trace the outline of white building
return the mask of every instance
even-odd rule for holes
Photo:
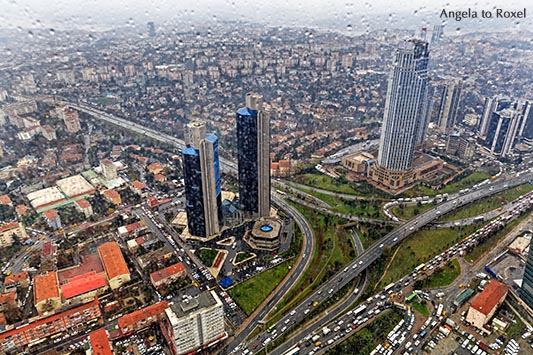
[[[224,315],[222,303],[214,291],[205,292],[194,298],[186,298],[176,303],[171,303],[167,309],[165,309],[166,316],[161,325],[165,337],[174,355],[187,354],[200,349],[209,347],[217,342],[226,338],[227,334],[224,328]]]

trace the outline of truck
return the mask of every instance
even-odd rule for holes
[[[324,326],[322,329],[323,336],[324,335],[326,335],[330,333],[331,332],[331,328],[330,330],[327,326]]]
[[[444,306],[443,304],[439,304],[437,309],[436,314],[437,317],[441,316],[441,315],[443,311]]]
[[[487,265],[486,264],[484,268],[487,273],[494,278],[497,278],[497,274]]]

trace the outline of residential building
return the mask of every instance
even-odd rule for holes
[[[53,229],[57,230],[62,228],[62,225],[60,217],[58,213],[54,209],[50,209],[43,212],[43,215],[48,226]]]
[[[13,237],[19,238],[19,241],[27,240],[28,236],[24,227],[20,222],[13,222],[1,225],[0,226],[0,248],[11,246],[13,243]]]
[[[117,169],[113,162],[108,159],[104,159],[100,161],[100,167],[102,170],[102,175],[106,178],[104,179],[110,180],[117,179],[118,175],[117,173]]]
[[[98,247],[98,252],[104,266],[110,288],[114,290],[120,287],[131,279],[130,273],[119,246],[117,242],[106,242]]]
[[[427,107],[427,71],[429,56],[428,43],[417,39],[412,39],[401,43],[395,53],[393,67],[389,76],[384,116],[380,141],[376,170],[369,175],[373,181],[390,189],[398,189],[412,181],[413,177],[409,172],[413,162],[416,143],[422,143],[426,128],[424,123]]]
[[[86,218],[89,218],[93,213],[93,211],[92,206],[88,200],[84,199],[80,199],[76,201],[75,205],[77,209],[78,210],[84,214]]]
[[[185,185],[186,208],[189,234],[198,237],[207,238],[219,233],[220,228],[223,224],[221,192],[220,167],[218,147],[218,138],[211,134],[205,135],[205,122],[193,121],[186,126],[188,132],[186,136],[187,146],[182,152],[183,160],[183,170]]]
[[[0,355],[15,354],[20,354],[27,350],[28,345],[44,338],[58,334],[68,335],[72,331],[82,331],[87,325],[99,320],[102,316],[97,299],[91,302],[44,318],[35,318],[31,319],[26,323],[16,327],[12,327],[4,332],[0,333]]]
[[[116,205],[120,205],[121,203],[121,198],[120,194],[116,191],[112,189],[108,189],[110,190],[105,190],[103,193],[104,197],[108,202],[113,204]]]
[[[118,318],[118,326],[123,335],[128,335],[132,333],[147,327],[156,322],[163,319],[165,316],[165,309],[167,309],[168,305],[167,301],[162,301],[146,307],[125,315]]]
[[[238,161],[239,199],[241,208],[248,217],[268,217],[270,213],[270,126],[269,114],[263,110],[263,96],[252,93],[246,94],[246,107],[239,109],[236,114],[237,126]]]
[[[227,334],[224,327],[224,313],[222,303],[214,291],[208,291],[201,294],[194,298],[190,297],[184,298],[180,301],[175,302],[165,309],[166,316],[160,324],[164,336],[173,355],[189,354],[199,350],[204,349],[217,342],[226,338]]]
[[[484,329],[484,326],[489,323],[490,320],[494,315],[497,309],[503,302],[508,292],[508,286],[496,280],[491,280],[485,287],[485,288],[482,292],[475,296],[467,313],[466,320],[479,329]]]
[[[179,262],[162,269],[156,271],[150,274],[150,279],[152,283],[155,288],[160,288],[160,287],[171,283],[181,278],[185,277],[187,273],[183,263]]]
[[[92,355],[113,355],[113,353],[108,334],[106,329],[102,328],[89,334],[89,338],[90,350],[92,351]]]
[[[59,292],[58,283],[57,272],[52,271],[39,275],[35,276],[34,281],[33,294],[34,292],[34,306],[40,314],[61,308],[61,297]]]

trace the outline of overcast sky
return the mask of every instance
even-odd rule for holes
[[[52,27],[68,29],[73,26],[92,26],[96,28],[113,25],[124,26],[129,20],[135,24],[144,26],[148,20],[161,24],[175,19],[185,24],[201,21],[205,23],[222,19],[238,19],[277,25],[299,25],[320,23],[326,20],[338,23],[343,26],[351,24],[356,31],[377,19],[387,19],[392,27],[403,27],[402,22],[438,23],[441,10],[468,10],[468,6],[477,10],[492,10],[497,7],[515,11],[527,7],[528,0],[492,0],[476,2],[472,5],[472,1],[456,0],[419,0],[415,1],[389,0],[271,0],[265,1],[251,0],[73,0],[0,0],[0,27]],[[482,24],[489,24],[490,20],[472,20],[466,19],[460,22],[453,21],[451,25],[469,26],[475,23]],[[533,6],[531,12],[526,20],[530,23],[533,13]],[[511,20],[505,20],[511,25],[515,23]]]

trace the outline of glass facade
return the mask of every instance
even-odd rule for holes
[[[239,190],[239,196],[241,208],[244,212],[258,213],[259,200],[258,179],[258,111],[247,108],[242,108],[237,111],[237,129],[238,151],[238,168]]]
[[[520,296],[527,305],[531,308],[533,308],[533,251],[531,245],[530,247],[529,254],[524,273],[523,281],[522,286],[520,290]]]

